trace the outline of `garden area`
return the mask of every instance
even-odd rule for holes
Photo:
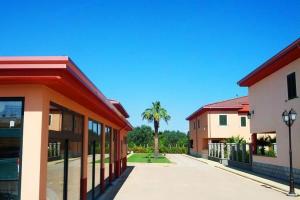
[[[134,128],[134,130],[128,133],[128,149],[131,153],[131,151],[135,153],[143,153],[150,154],[154,152],[154,132],[152,128],[150,126],[142,125],[142,126]],[[178,131],[172,131],[166,130],[158,133],[159,143],[159,153],[172,153],[185,154],[187,153],[188,145],[188,139],[186,134],[182,132]]]
[[[171,163],[169,159],[167,159],[164,155],[160,154],[159,156],[155,157],[153,153],[135,153],[128,158],[128,162],[139,163]]]

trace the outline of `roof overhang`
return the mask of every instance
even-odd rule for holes
[[[129,118],[129,115],[123,106],[119,101],[113,100],[109,100],[116,108],[125,118]]]
[[[56,91],[73,100],[96,113],[104,117],[114,123],[127,130],[132,130],[132,126],[125,118],[115,107],[93,84],[80,70],[70,58],[66,56],[45,56],[37,57],[0,57],[0,84],[42,84]]]
[[[287,47],[274,56],[245,77],[238,82],[238,85],[245,87],[249,87],[261,80],[292,62],[299,58],[300,58],[300,39],[298,39]]]

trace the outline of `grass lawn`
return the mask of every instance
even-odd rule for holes
[[[161,155],[160,155],[156,158],[153,157],[155,156],[151,153],[134,153],[133,155],[128,158],[128,162],[145,163],[171,163],[170,160],[168,160],[165,156]]]

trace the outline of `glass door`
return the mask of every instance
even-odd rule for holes
[[[23,116],[23,99],[19,98],[0,98],[0,199],[16,200],[20,199],[20,180],[21,168],[22,138]]]

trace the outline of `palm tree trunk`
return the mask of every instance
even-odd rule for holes
[[[155,133],[154,134],[154,156],[157,157],[159,156],[159,150],[158,135],[158,126],[159,128],[158,122],[155,121],[154,124]]]

